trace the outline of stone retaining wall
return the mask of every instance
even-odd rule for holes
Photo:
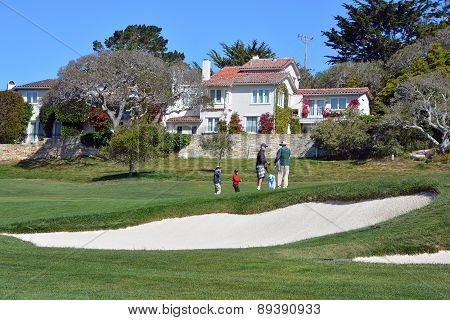
[[[82,156],[91,156],[97,154],[98,150],[94,148],[90,148],[83,145],[80,141],[79,137],[70,137],[63,139],[44,139],[44,140],[34,144],[0,144],[0,161],[17,161],[29,159],[31,160],[50,159],[70,159]]]
[[[265,143],[269,146],[266,152],[267,157],[274,158],[280,142],[285,140],[288,146],[291,150],[292,157],[307,157],[312,158],[323,155],[323,151],[317,149],[314,144],[309,135],[305,134],[237,134],[233,135],[230,135],[234,142],[232,152],[225,156],[229,158],[255,158],[261,143]],[[202,135],[193,135],[189,146],[183,149],[179,152],[179,156],[183,158],[199,158],[204,157],[209,158],[213,157],[210,152],[203,150],[200,145]]]

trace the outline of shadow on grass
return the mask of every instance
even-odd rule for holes
[[[131,175],[127,172],[115,174],[107,175],[95,178],[90,181],[96,182],[101,181],[110,181],[114,180],[131,179],[147,179],[145,178],[161,179],[170,178],[171,176],[170,174],[159,172],[153,170],[151,171],[144,171],[136,172]]]
[[[29,169],[49,167],[56,167],[79,166],[95,166],[97,163],[88,161],[93,160],[87,157],[81,157],[76,159],[64,160],[59,159],[41,160],[32,160],[28,159],[19,161],[15,166],[25,169]]]

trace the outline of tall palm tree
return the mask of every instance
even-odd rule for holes
[[[258,41],[254,40],[249,44],[245,45],[242,40],[236,40],[233,44],[229,45],[222,43],[220,44],[222,48],[224,55],[219,54],[216,50],[212,50],[207,54],[212,60],[215,65],[219,68],[222,68],[226,66],[239,66],[244,64],[249,61],[252,57],[257,55],[261,58],[275,58],[276,55],[268,44],[264,42],[258,43]]]

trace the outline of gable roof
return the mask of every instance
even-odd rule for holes
[[[20,85],[16,85],[13,89],[13,90],[20,89],[28,88],[31,89],[50,89],[51,86],[54,85],[57,79],[47,79],[43,80],[30,83]]]
[[[291,63],[295,64],[295,62],[293,58],[281,58],[265,59],[261,59],[257,58],[259,59],[252,59],[240,67],[242,71],[247,70],[274,70],[274,69],[278,70],[286,68]]]
[[[273,72],[269,71],[261,72],[248,72],[242,71],[241,67],[224,67],[212,76],[210,80],[206,81],[206,86],[229,86],[237,84],[277,84],[290,76],[288,72]]]
[[[289,72],[285,71],[285,68],[292,64],[297,74],[298,74],[298,68],[293,58],[262,59],[256,58],[258,59],[252,59],[243,65],[241,66],[230,66],[222,68],[216,74],[212,75],[210,79],[205,82],[206,86],[227,86],[247,84],[278,84],[288,78],[292,86],[294,86],[293,80]]]
[[[174,117],[167,120],[165,121],[168,122],[202,122],[202,121],[199,116],[182,116],[178,117]]]
[[[356,87],[352,88],[331,88],[309,89],[300,89],[296,90],[296,94],[309,95],[319,95],[340,94],[364,94],[366,93],[370,95],[370,92],[368,87]]]

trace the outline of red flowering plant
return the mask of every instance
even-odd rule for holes
[[[340,117],[342,115],[341,112],[337,111],[331,111],[330,108],[325,108],[322,110],[322,114],[324,118],[329,118],[327,117],[333,118]]]
[[[230,121],[228,125],[228,130],[230,134],[239,134],[244,132],[244,129],[242,124],[238,113],[237,112],[233,112],[231,116]]]
[[[302,118],[307,118],[309,114],[309,110],[310,100],[309,98],[304,98],[303,101],[301,114],[302,116]]]
[[[358,108],[360,104],[360,102],[356,99],[352,100],[351,100],[348,107],[354,109]]]
[[[274,128],[274,122],[273,118],[270,114],[269,112],[268,112],[261,115],[259,123],[259,128],[258,133],[265,134],[270,134],[273,132]]]
[[[101,110],[97,108],[90,111],[89,116],[89,120],[88,118],[89,124],[90,124],[94,126],[96,131],[107,131],[111,128],[110,123],[107,114],[105,113]]]

